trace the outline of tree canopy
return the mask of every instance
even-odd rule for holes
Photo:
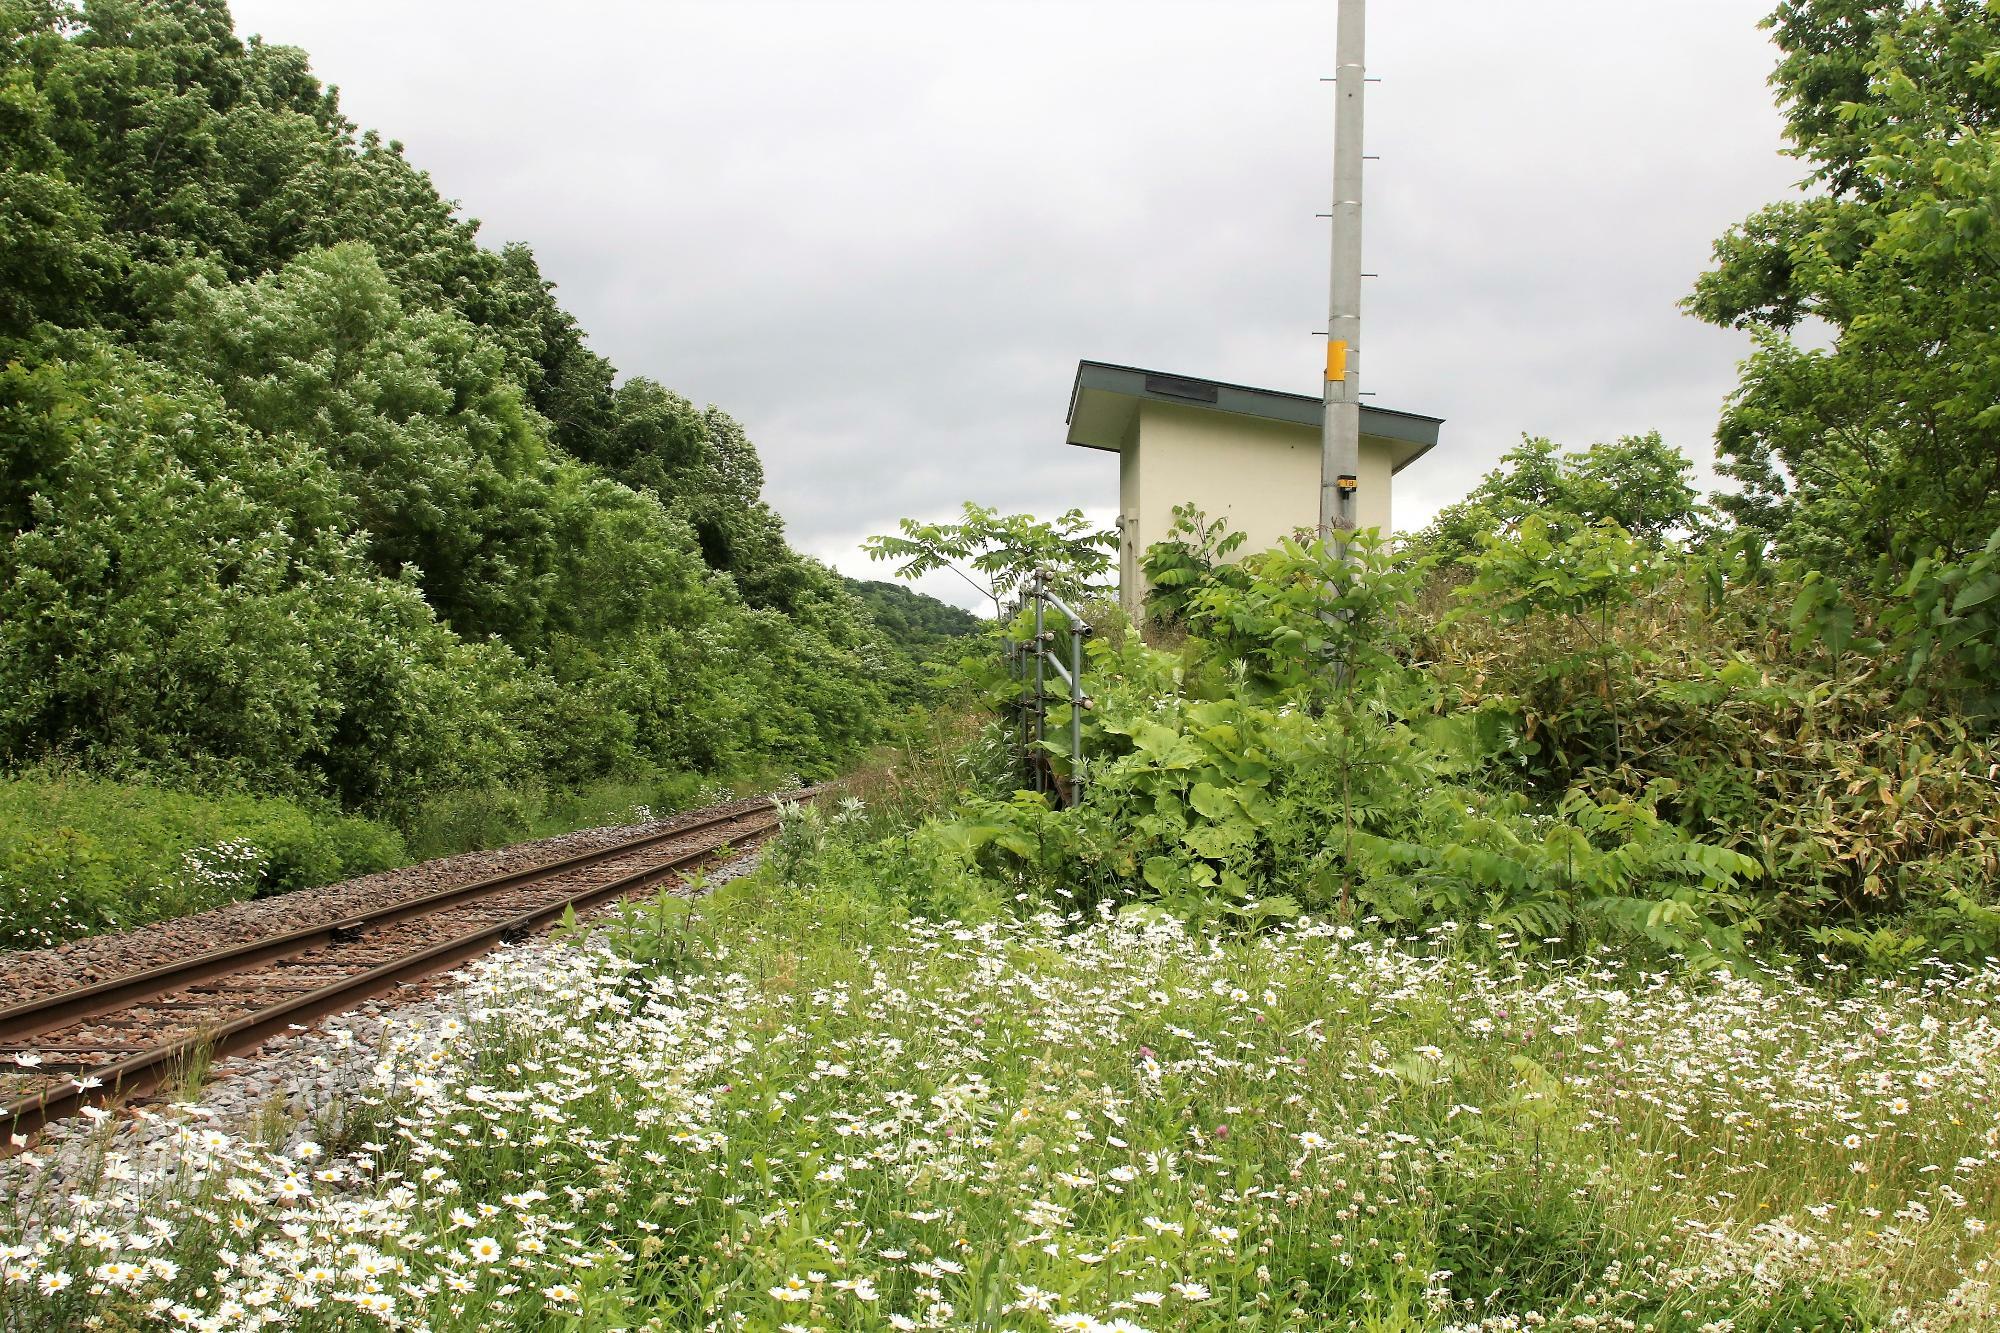
[[[1420,549],[1451,561],[1479,553],[1486,538],[1515,533],[1532,516],[1561,539],[1579,530],[1605,522],[1614,523],[1639,540],[1656,545],[1669,535],[1686,534],[1702,522],[1706,511],[1691,480],[1692,463],[1653,432],[1595,444],[1580,452],[1566,452],[1548,438],[1526,437],[1460,501],[1443,508],[1416,540]]]
[[[67,752],[96,764],[334,797],[351,806],[394,813],[427,787],[521,779],[565,782],[663,767],[711,770],[771,763],[819,774],[872,737],[889,700],[881,634],[842,578],[793,550],[762,495],[763,469],[741,426],[595,354],[527,247],[483,248],[477,229],[390,140],[352,124],[299,50],[236,38],[227,6],[207,0],[0,0],[0,764]]]
[[[1976,0],[1785,0],[1766,21],[1783,55],[1774,78],[1793,154],[1808,166],[1806,196],[1768,205],[1732,229],[1715,246],[1716,267],[1699,280],[1687,308],[1711,323],[1750,330],[1757,341],[1717,432],[1721,469],[1741,490],[1718,501],[1738,523],[1828,571],[1934,553],[1957,558],[1979,550],[2000,523],[2000,230],[1995,224],[2000,188],[2000,9]]]

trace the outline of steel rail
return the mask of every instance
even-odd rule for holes
[[[270,1004],[213,1029],[188,1033],[86,1072],[96,1086],[85,1088],[80,1079],[0,1104],[6,1136],[24,1136],[95,1101],[143,1095],[167,1079],[185,1058],[204,1047],[212,1058],[250,1049],[297,1024],[336,1013],[407,980],[450,969],[507,940],[524,936],[561,919],[566,912],[586,910],[616,897],[651,886],[713,858],[719,851],[755,845],[779,826],[774,818],[738,831],[741,836],[679,854],[666,861],[598,885],[582,888],[535,908],[486,925],[423,950]],[[518,886],[648,846],[769,813],[774,801],[613,847],[531,868],[532,874],[516,872],[383,909],[400,921],[464,900],[472,889]],[[282,955],[266,952],[266,941],[189,960],[208,968],[190,981],[228,973],[211,966],[233,951],[243,969]],[[293,933],[337,940],[330,927]]]
[[[220,948],[185,959],[0,1009],[0,1045],[20,1045],[36,1035],[160,994],[257,964],[354,937],[366,931],[424,915],[465,900],[526,885],[565,872],[579,870],[773,809],[776,802],[766,801],[737,812],[712,815],[671,829],[651,833],[589,851],[489,876],[448,889],[371,909],[342,919]]]

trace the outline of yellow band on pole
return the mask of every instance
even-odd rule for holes
[[[1330,340],[1327,345],[1326,380],[1330,382],[1344,381],[1346,374],[1348,343],[1343,340]]]

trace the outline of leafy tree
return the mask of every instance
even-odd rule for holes
[[[648,378],[636,375],[623,382],[612,394],[609,428],[584,440],[577,454],[631,485],[652,491],[668,502],[689,485],[706,462],[705,430],[700,412],[688,400]]]
[[[0,0],[0,653],[0,764],[75,751],[97,766],[334,795],[347,804],[402,814],[426,788],[643,775],[651,767],[727,770],[775,764],[819,775],[875,736],[891,690],[912,683],[842,579],[792,550],[766,504],[757,451],[737,423],[636,376],[619,386],[525,246],[483,249],[477,229],[391,141],[349,122],[299,50],[236,39],[226,6],[213,0]]]
[[[1415,540],[1416,549],[1446,560],[1461,560],[1478,554],[1487,538],[1514,534],[1530,516],[1535,516],[1561,540],[1571,533],[1601,522],[1613,522],[1630,535],[1656,547],[1670,535],[1699,528],[1708,514],[1690,480],[1692,465],[1684,455],[1654,432],[1595,444],[1581,452],[1565,452],[1547,438],[1526,437],[1461,501],[1444,508]]]
[[[199,277],[192,285],[182,320],[161,331],[184,364],[206,369],[240,419],[265,435],[310,441],[334,464],[378,568],[392,578],[409,569],[434,605],[461,633],[529,642],[539,630],[555,550],[545,515],[550,466],[495,349],[454,314],[406,310],[368,248],[352,243],[303,256],[267,278],[219,288]]]
[[[612,394],[608,429],[580,443],[579,454],[633,487],[650,492],[692,527],[702,554],[711,567],[730,575],[750,606],[796,615],[837,604],[850,621],[861,612],[846,601],[846,588],[831,571],[799,557],[786,542],[782,521],[761,498],[763,471],[754,447],[738,422],[716,407],[698,410],[687,399],[644,377],[631,377]]]
[[[1117,533],[1093,528],[1077,508],[1050,521],[1038,520],[1028,515],[1002,515],[992,509],[965,502],[962,523],[926,523],[911,519],[900,520],[900,535],[875,535],[862,544],[872,560],[897,562],[897,576],[909,580],[937,570],[949,569],[994,604],[996,620],[1004,614],[1003,604],[1037,569],[1049,570],[1053,589],[1060,595],[1078,597],[1105,590],[1100,582],[1109,570],[1118,544]]]
[[[1633,603],[1660,574],[1658,555],[1608,519],[1560,536],[1541,515],[1530,514],[1514,533],[1486,538],[1483,551],[1473,559],[1474,578],[1457,591],[1481,613],[1506,622],[1525,622],[1539,615],[1567,623],[1588,644],[1585,652],[1570,657],[1552,652],[1543,659],[1537,683],[1546,689],[1565,690],[1595,665],[1599,678],[1599,695],[1610,710],[1612,749],[1617,764],[1625,761],[1618,669],[1623,650],[1614,631],[1614,617]]]
[[[1962,556],[1981,548],[2000,523],[2000,129],[2000,9],[1972,0],[1785,0],[1766,21],[1783,55],[1774,76],[1793,154],[1808,164],[1810,195],[1767,206],[1731,230],[1715,245],[1716,268],[1700,279],[1686,306],[1709,323],[1750,330],[1757,340],[1717,431],[1722,468],[1741,488],[1718,502],[1738,522],[1829,573],[1846,572],[1877,557]]]
[[[118,250],[103,237],[103,215],[70,177],[68,159],[56,137],[61,122],[57,107],[41,86],[39,76],[62,46],[45,32],[46,12],[18,4],[0,5],[0,338],[20,335],[39,320],[56,317],[94,299],[116,272]]]
[[[605,426],[613,376],[608,363],[591,353],[524,245],[493,253],[477,245],[478,222],[464,218],[402,155],[401,144],[354,126],[299,49],[235,39],[226,5],[210,0],[98,0],[80,6],[56,0],[11,0],[0,7],[0,119],[6,126],[0,169],[14,168],[0,206],[22,212],[25,224],[0,231],[0,262],[17,269],[0,300],[33,301],[34,319],[137,330],[169,314],[190,275],[235,282],[273,271],[305,253],[347,242],[364,242],[412,308],[450,308],[501,344],[508,370],[565,449]]]
[[[1224,659],[1243,667],[1251,683],[1288,695],[1316,710],[1330,700],[1349,702],[1358,681],[1395,665],[1399,615],[1414,596],[1423,567],[1394,561],[1390,540],[1371,527],[1352,534],[1345,555],[1327,539],[1281,539],[1276,547],[1253,554],[1190,587],[1186,601],[1189,629],[1216,647]]]
[[[483,287],[468,313],[474,323],[490,329],[507,354],[510,377],[526,387],[530,404],[548,422],[551,441],[576,457],[588,457],[593,443],[612,430],[614,369],[608,360],[590,351],[578,322],[554,300],[554,284],[544,278],[528,246],[512,242],[501,251],[496,280]]]
[[[197,778],[233,777],[271,790],[330,793],[355,806],[392,809],[426,785],[485,780],[516,769],[522,760],[503,710],[520,680],[519,663],[502,647],[462,643],[438,622],[414,586],[376,574],[347,520],[337,478],[313,449],[255,436],[233,420],[211,389],[88,340],[70,339],[34,364],[13,363],[0,373],[0,437],[41,439],[23,522],[0,546],[0,762],[16,765],[63,745],[114,768],[132,764]]]
[[[1925,706],[1941,701],[1992,729],[2000,719],[2000,528],[1996,530],[1981,550],[1953,563],[1920,556],[1894,591],[1885,622],[1914,705]]]
[[[1164,540],[1149,545],[1140,560],[1147,587],[1146,610],[1155,624],[1185,624],[1191,599],[1200,587],[1215,581],[1242,583],[1246,576],[1224,561],[1247,540],[1246,534],[1230,530],[1226,519],[1211,520],[1192,502],[1173,506],[1173,521]]]

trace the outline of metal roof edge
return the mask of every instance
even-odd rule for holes
[[[1078,362],[1065,424],[1073,422],[1079,397],[1087,387],[1143,399],[1307,424],[1303,408],[1321,409],[1324,401],[1312,396],[1087,359]],[[1420,449],[1396,470],[1435,447],[1444,419],[1407,411],[1363,405],[1363,434],[1419,445]],[[1185,386],[1214,391],[1209,401],[1197,401],[1177,393],[1163,393],[1147,388],[1146,379],[1174,381]],[[1269,400],[1269,410],[1258,411],[1258,399]],[[1221,399],[1225,390],[1234,401],[1225,405]],[[1123,377],[1137,377],[1137,383],[1119,383]],[[1072,441],[1081,447],[1108,448]]]
[[[1392,465],[1391,472],[1392,476],[1396,475],[1413,463],[1419,460],[1436,447],[1436,440],[1429,443],[1423,443],[1419,445],[1415,452],[1406,458]]]

